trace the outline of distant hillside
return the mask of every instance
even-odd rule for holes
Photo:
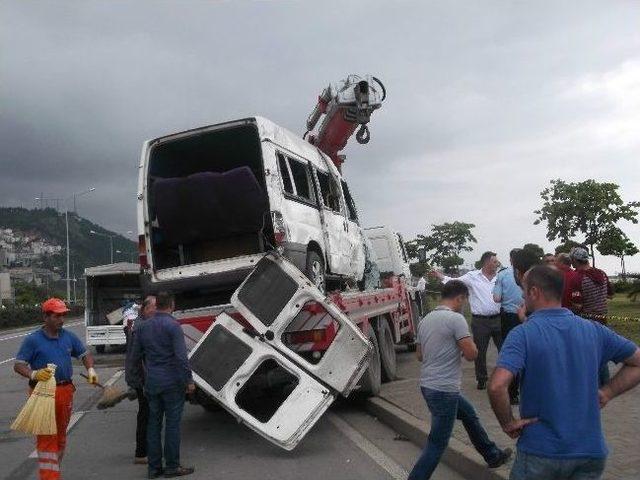
[[[74,213],[69,212],[70,263],[75,266],[75,277],[81,277],[85,267],[110,263],[110,249],[109,238],[90,234],[91,229],[100,234],[115,235],[113,239],[114,262],[136,260],[137,247],[135,243],[121,235],[110,231]],[[0,207],[0,228],[9,228],[26,233],[38,235],[49,243],[60,245],[64,250],[59,254],[45,256],[35,265],[51,269],[56,268],[63,276],[66,268],[66,234],[64,213],[59,212],[52,208],[42,209],[8,208]],[[121,254],[114,253],[120,249]]]

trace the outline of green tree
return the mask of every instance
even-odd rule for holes
[[[621,266],[621,275],[623,279],[626,279],[626,275],[625,256],[632,256],[640,252],[638,249],[624,233],[619,228],[615,227],[604,232],[603,233],[597,246],[598,251],[603,255],[611,255],[620,258]]]
[[[423,250],[421,251],[415,239],[414,241],[405,242],[405,249],[410,260],[415,260],[409,264],[411,274],[416,277],[426,276],[430,268],[429,264],[426,260],[426,256]]]
[[[25,305],[32,306],[39,304],[47,298],[47,292],[45,287],[38,286],[34,283],[18,281],[15,284],[15,298],[14,300],[17,305]]]
[[[542,208],[533,212],[539,215],[534,224],[547,223],[547,239],[551,241],[559,238],[563,243],[580,234],[584,236],[584,244],[588,246],[592,259],[595,265],[594,247],[598,244],[604,232],[614,227],[619,220],[626,220],[637,224],[638,209],[640,202],[630,202],[625,204],[618,193],[618,185],[606,182],[600,183],[590,179],[582,182],[571,183],[557,179],[550,181],[551,185],[543,190],[540,194],[543,201]]]
[[[526,243],[522,248],[531,252],[539,258],[543,257],[545,253],[543,248],[540,246],[536,244],[532,243]]]
[[[562,243],[555,248],[555,253],[556,255],[560,253],[570,253],[571,249],[575,248],[576,247],[584,247],[584,245],[580,243],[570,239]]]
[[[418,235],[414,242],[416,252],[424,251],[428,259],[429,263],[440,266],[447,274],[454,274],[458,272],[459,266],[463,264],[464,260],[459,255],[465,251],[471,251],[474,249],[468,244],[477,242],[470,229],[476,228],[474,224],[455,221],[451,223],[445,223],[438,225],[433,224],[429,235]]]

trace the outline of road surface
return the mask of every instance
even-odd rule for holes
[[[182,463],[196,466],[196,473],[189,479],[262,480],[326,480],[330,478],[341,480],[404,480],[420,450],[412,444],[397,437],[396,433],[356,407],[346,404],[337,405],[327,413],[294,451],[287,452],[272,445],[237,422],[224,411],[210,413],[196,405],[186,404],[182,427]],[[125,401],[112,409],[100,411],[94,408],[100,392],[76,375],[84,369],[77,367],[75,380],[77,388],[67,453],[62,468],[64,480],[80,480],[96,478],[146,479],[146,466],[133,465],[136,403]],[[0,456],[3,460],[2,478],[14,480],[29,480],[37,478],[33,438],[9,431],[9,426],[25,400],[26,381],[13,372],[13,359],[28,330],[0,331]],[[102,381],[110,380],[123,387],[120,365],[123,355],[107,353],[98,357],[98,372]],[[460,476],[441,465],[433,478],[437,480],[463,480]],[[70,319],[66,326],[84,339],[84,326],[76,319]]]

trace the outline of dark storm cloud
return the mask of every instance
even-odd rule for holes
[[[116,231],[134,230],[137,163],[143,140],[167,133],[253,114],[261,114],[300,134],[317,94],[328,83],[351,73],[371,73],[383,79],[389,91],[388,101],[371,122],[372,140],[368,146],[350,145],[345,169],[366,224],[389,224],[409,237],[434,222],[459,219],[477,223],[478,249],[493,248],[506,252],[511,245],[529,240],[544,244],[544,229],[531,226],[539,192],[550,178],[582,179],[591,176],[619,182],[629,200],[640,188],[640,178],[632,163],[640,147],[626,132],[634,130],[633,116],[616,94],[620,90],[631,93],[632,105],[640,98],[638,7],[635,3],[557,2],[526,4],[451,2],[323,2],[321,7],[301,2],[196,2],[195,1],[41,2],[5,1],[0,8],[0,141],[1,149],[0,203],[32,205],[35,195],[63,196],[95,185],[97,192],[82,199],[80,212]]]

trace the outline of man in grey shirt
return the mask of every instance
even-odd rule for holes
[[[475,448],[482,456],[490,468],[495,468],[505,463],[511,455],[511,448],[501,450],[490,440],[473,407],[460,393],[462,372],[461,367],[461,357],[473,362],[478,353],[477,347],[471,338],[468,325],[461,312],[468,299],[469,293],[467,286],[459,280],[451,280],[442,287],[442,299],[440,305],[421,320],[418,329],[418,358],[422,363],[421,370],[420,387],[432,417],[432,424],[427,444],[407,480],[425,480],[430,478],[448,444],[456,418],[461,420]]]

